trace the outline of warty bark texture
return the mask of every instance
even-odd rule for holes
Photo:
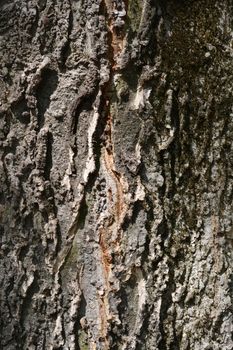
[[[0,121],[1,183],[0,206],[1,220],[0,283],[1,287],[0,348],[6,350],[26,349],[35,350],[55,349],[188,350],[231,350],[233,346],[232,333],[232,239],[232,218],[233,116],[232,101],[233,67],[233,12],[231,0],[168,0],[164,1],[140,0],[30,0],[0,0]]]

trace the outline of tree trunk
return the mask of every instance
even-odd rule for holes
[[[233,236],[232,221],[233,114],[232,101],[233,71],[233,0],[62,0],[0,0],[0,108],[1,192],[0,196],[1,232],[0,240],[1,330],[0,348],[4,350],[90,349],[149,350],[232,350],[232,291]]]

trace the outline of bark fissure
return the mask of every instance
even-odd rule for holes
[[[0,348],[4,350],[24,349],[39,350],[45,349],[94,350],[120,349],[125,350],[152,349],[183,350],[232,349],[232,180],[231,171],[233,163],[232,148],[232,23],[233,9],[230,0],[147,1],[142,0],[22,1],[1,1],[0,8],[0,143],[1,163],[0,213],[1,225],[0,249],[1,325]]]

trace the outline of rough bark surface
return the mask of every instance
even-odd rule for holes
[[[33,350],[61,349],[182,350],[232,350],[232,291],[233,236],[232,221],[233,114],[232,101],[233,73],[233,15],[232,0],[156,0],[30,0],[0,0],[0,112],[1,192],[0,196],[1,236],[0,284],[1,288],[0,348],[4,350],[28,349]]]

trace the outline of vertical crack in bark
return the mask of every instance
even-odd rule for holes
[[[167,327],[166,322],[167,324],[168,311],[172,304],[172,294],[174,286],[174,276],[173,261],[169,261],[168,264],[168,270],[169,268],[168,275],[169,278],[166,284],[166,289],[164,293],[162,295],[162,299],[160,311],[160,321],[159,326],[161,335],[161,339],[158,345],[158,349],[161,350],[169,350],[171,349],[167,347]]]
[[[58,82],[58,76],[56,71],[47,68],[43,68],[41,74],[41,79],[36,91],[37,107],[38,112],[37,114],[38,122],[38,126],[40,130],[44,125],[45,121],[45,113],[48,108],[50,104],[50,98],[53,93],[56,90]]]
[[[176,167],[178,168],[177,164],[179,163],[180,153],[179,137],[180,129],[179,113],[178,98],[178,93],[177,91],[173,91],[172,97],[171,116],[171,122],[172,126],[174,129],[174,138],[168,148],[168,152],[170,153],[170,158],[171,166],[170,164],[171,173],[171,177],[172,185],[170,190],[169,191],[169,196],[171,199],[174,195],[176,190],[176,178],[178,174],[176,174]]]
[[[53,136],[51,132],[48,132],[47,135],[46,156],[44,171],[44,174],[45,180],[50,180],[50,173],[53,165],[52,150],[53,140]]]
[[[27,285],[27,290],[25,291],[25,295],[23,298],[22,303],[19,308],[20,312],[19,311],[20,319],[19,323],[20,325],[22,334],[21,335],[20,343],[23,345],[25,340],[26,335],[25,332],[25,323],[26,323],[29,316],[31,316],[30,311],[31,313],[33,297],[34,296],[38,293],[40,288],[39,287],[38,280],[39,276],[36,270],[33,274],[33,279],[32,283],[28,286]]]
[[[76,348],[73,350],[82,350],[82,347],[87,346],[87,340],[83,339],[80,341],[81,336],[80,338],[81,332],[89,333],[88,332],[86,322],[86,317],[85,319],[86,313],[86,306],[87,304],[83,293],[81,291],[80,301],[78,309],[78,313],[77,317],[75,321],[74,327],[75,335],[75,342]]]
[[[65,70],[66,66],[66,62],[71,52],[70,46],[71,38],[70,38],[73,28],[73,15],[72,2],[73,1],[69,0],[69,5],[70,9],[69,10],[68,21],[68,25],[67,36],[66,40],[61,49],[59,64],[60,64],[60,68],[62,71]]]
[[[113,75],[118,69],[117,63],[117,59],[122,52],[124,48],[125,40],[125,18],[127,15],[128,1],[124,0],[117,2],[109,0],[102,0],[102,4],[100,4],[104,7],[104,11],[108,17],[108,26],[110,37],[110,42],[109,52],[111,53],[109,57],[111,66],[111,75],[113,80]],[[115,19],[112,17],[115,16]]]
[[[108,300],[110,292],[112,288],[109,283],[110,272],[113,273],[112,268],[112,255],[119,255],[120,245],[120,228],[127,211],[127,207],[125,202],[124,195],[126,184],[121,174],[115,169],[114,154],[113,131],[113,122],[111,112],[111,108],[112,98],[111,94],[114,86],[114,78],[118,71],[117,64],[117,58],[123,50],[125,33],[123,28],[116,28],[114,25],[113,13],[117,11],[117,5],[108,0],[103,0],[101,4],[100,11],[107,14],[108,18],[108,60],[110,64],[110,75],[108,80],[104,85],[102,89],[101,104],[101,110],[100,114],[105,118],[105,142],[101,152],[101,161],[106,171],[106,175],[112,179],[115,188],[109,187],[107,195],[109,203],[112,208],[102,224],[104,226],[99,231],[99,241],[102,257],[102,261],[106,290],[104,296],[100,299],[101,321],[101,329],[100,334],[104,341],[104,349],[110,349],[109,336],[110,331],[109,324],[112,319],[111,312],[111,308]],[[120,11],[125,11],[124,18],[126,14],[124,1],[119,4]]]

